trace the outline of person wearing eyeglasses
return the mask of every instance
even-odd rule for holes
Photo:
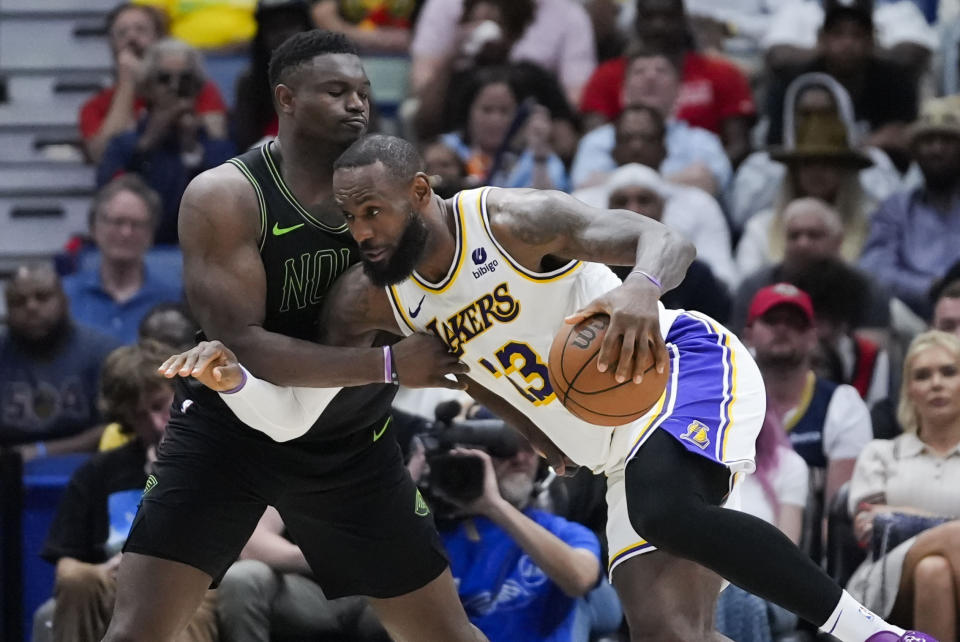
[[[154,231],[161,214],[161,197],[136,175],[126,174],[116,178],[98,192],[92,204],[89,223],[91,236],[98,251],[98,260],[87,261],[79,271],[64,278],[64,288],[72,315],[79,321],[127,344],[137,342],[139,323],[156,304],[182,301],[182,284],[179,277],[148,269],[144,258],[153,245]]]
[[[226,161],[234,152],[233,142],[213,137],[198,114],[197,99],[206,82],[199,52],[183,42],[172,39],[163,39],[150,46],[145,53],[140,79],[140,91],[148,107],[134,129],[114,136],[108,144],[97,171],[97,186],[102,186],[119,174],[132,171],[141,174],[147,183],[159,193],[163,201],[163,212],[156,230],[156,243],[174,245],[177,241],[176,222],[180,199],[188,183],[198,174]]]

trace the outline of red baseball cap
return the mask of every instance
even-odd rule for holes
[[[774,307],[780,305],[791,305],[801,310],[810,323],[814,323],[814,314],[812,302],[808,294],[790,283],[781,282],[763,288],[757,292],[750,304],[746,324],[750,324]]]

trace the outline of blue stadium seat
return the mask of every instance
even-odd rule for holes
[[[249,54],[215,54],[207,53],[204,58],[204,67],[208,77],[217,87],[229,110],[233,110],[236,94],[236,82],[239,76],[249,64]]]
[[[90,454],[84,453],[41,458],[31,461],[24,466],[23,479],[23,503],[21,528],[22,558],[22,611],[24,640],[28,640],[32,625],[33,612],[53,593],[54,568],[38,556],[42,548],[62,494],[74,471],[90,458]]]

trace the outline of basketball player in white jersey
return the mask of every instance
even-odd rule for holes
[[[655,221],[631,212],[593,209],[560,192],[487,188],[465,191],[446,201],[434,195],[417,153],[409,143],[391,136],[370,136],[352,145],[335,164],[334,192],[364,257],[363,267],[343,275],[325,303],[322,340],[337,345],[368,345],[380,330],[396,334],[435,333],[471,370],[463,380],[469,393],[526,435],[558,468],[564,466],[560,454],[607,476],[609,570],[625,610],[633,640],[724,640],[713,628],[713,613],[723,577],[800,615],[844,642],[933,641],[932,637],[891,626],[863,608],[771,524],[729,508],[739,476],[753,471],[754,444],[765,410],[765,394],[757,367],[736,337],[706,315],[662,308],[657,296],[680,282],[695,253],[691,245]],[[611,315],[598,361],[601,369],[614,368],[618,381],[641,380],[646,351],[652,351],[657,369],[670,362],[670,378],[661,400],[640,420],[612,428],[588,424],[567,411],[550,388],[545,359],[557,328],[599,312]],[[279,387],[251,376],[224,345],[212,341],[167,361],[162,368],[169,376],[190,374],[217,391],[240,419],[280,441],[295,438],[316,420],[330,397],[320,389]],[[622,284],[604,264],[636,266]],[[384,380],[391,381],[395,372],[389,349],[384,347]]]

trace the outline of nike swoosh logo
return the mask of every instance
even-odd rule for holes
[[[387,419],[387,420],[379,431],[374,428],[373,438],[374,443],[379,440],[385,432],[392,421],[392,416]]]
[[[421,299],[416,309],[414,310],[407,309],[409,313],[411,318],[416,318],[420,311],[425,298],[425,294]]]
[[[281,236],[288,233],[300,228],[306,224],[302,223],[281,229],[276,221],[272,229],[273,236]]]

